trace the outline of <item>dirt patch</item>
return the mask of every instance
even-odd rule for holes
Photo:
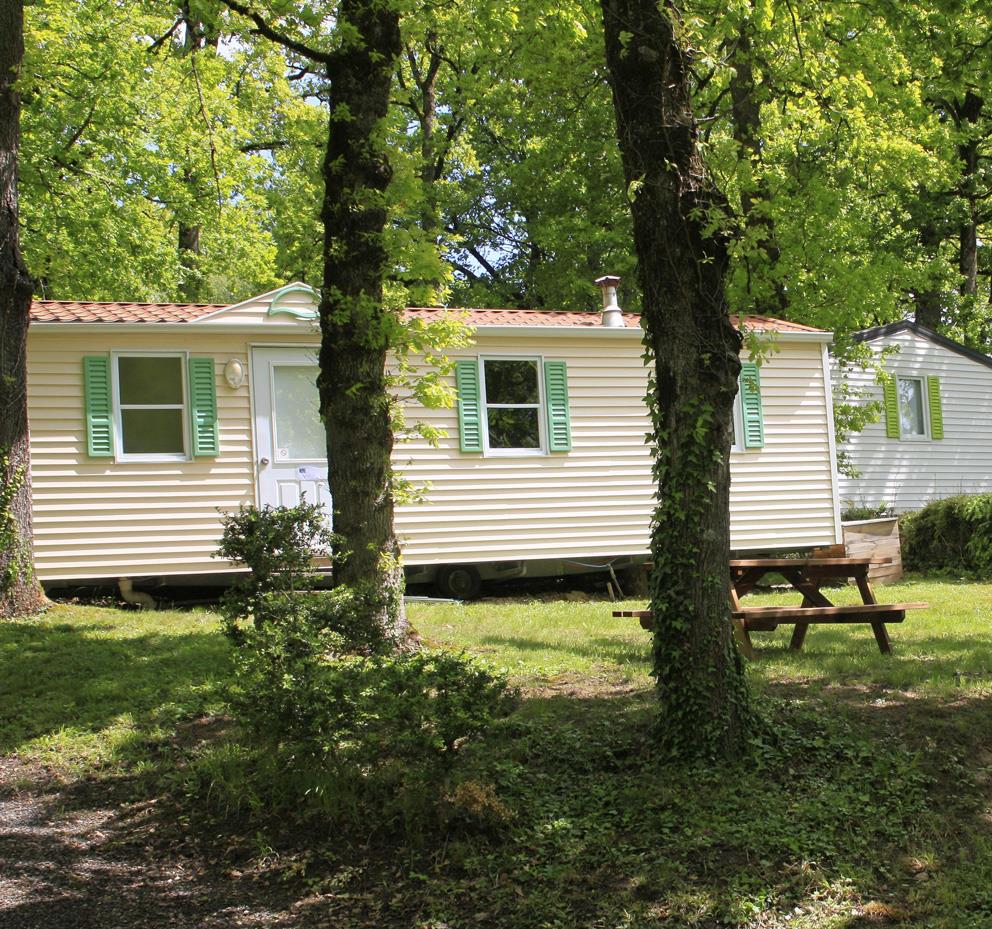
[[[258,888],[250,878],[235,881],[224,877],[213,861],[205,859],[185,832],[176,811],[160,800],[121,801],[122,785],[111,782],[66,782],[16,758],[0,758],[0,924],[6,929],[182,929],[224,927],[301,926],[279,888]]]

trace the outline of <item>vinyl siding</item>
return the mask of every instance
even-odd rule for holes
[[[453,358],[486,355],[535,355],[567,361],[573,450],[539,456],[503,457],[459,452],[456,410],[427,411],[422,417],[448,434],[435,449],[423,441],[403,444],[396,459],[405,476],[422,488],[429,503],[399,507],[396,521],[408,563],[439,564],[457,561],[575,558],[646,554],[653,501],[650,451],[644,440],[650,426],[643,400],[648,382],[638,340],[574,335],[509,337],[481,332],[474,347],[453,354]],[[784,342],[760,369],[765,428],[765,447],[732,455],[731,541],[738,550],[787,550],[837,542],[837,531],[822,347],[818,344]]]
[[[940,378],[944,433],[942,440],[905,440],[886,437],[884,417],[848,440],[842,448],[861,475],[856,478],[841,476],[841,497],[844,504],[871,505],[886,503],[899,513],[918,509],[932,500],[956,494],[992,491],[992,434],[987,425],[992,419],[992,369],[907,330],[868,343],[877,354],[886,346],[897,346],[899,351],[885,359],[885,370],[891,374],[919,377],[935,375]],[[848,385],[868,391],[868,400],[882,401],[882,390],[872,373],[858,368],[844,374]]]
[[[29,341],[29,412],[31,420],[36,564],[42,581],[217,572],[229,566],[214,558],[222,513],[256,500],[250,381],[234,391],[223,380],[224,364],[238,357],[247,369],[251,343],[305,344],[314,340],[309,323],[301,322],[300,337],[195,332],[195,325],[170,332],[87,332],[83,326],[32,331]],[[456,410],[408,411],[408,419],[422,418],[448,431],[437,449],[418,439],[397,445],[396,468],[425,492],[426,502],[400,506],[396,521],[410,565],[537,558],[575,558],[646,553],[653,496],[650,455],[644,440],[649,424],[643,402],[647,381],[637,337],[538,332],[512,336],[480,331],[475,347],[454,353],[459,357],[483,354],[536,355],[567,361],[573,449],[569,452],[523,457],[491,457],[459,451]],[[732,455],[732,544],[739,550],[791,549],[835,542],[837,534],[821,345],[783,342],[761,369],[766,447]],[[164,463],[118,462],[86,456],[81,357],[120,350],[183,351],[216,359],[221,454],[216,457]]]

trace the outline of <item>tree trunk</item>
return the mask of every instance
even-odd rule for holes
[[[941,291],[932,288],[917,292],[914,296],[916,323],[936,331],[940,328],[942,321],[944,300]],[[923,223],[919,234],[919,238],[924,254],[935,263],[943,238],[942,232],[934,222],[927,221]]]
[[[655,366],[647,400],[652,410],[655,476],[660,491],[652,531],[651,609],[654,615],[653,667],[660,704],[660,741],[672,757],[730,756],[741,750],[752,718],[742,661],[733,644],[729,612],[729,453],[741,338],[730,322],[723,288],[728,259],[726,238],[710,231],[710,220],[721,226],[726,203],[713,186],[699,152],[689,89],[688,62],[675,37],[673,25],[679,15],[671,0],[601,0],[619,144],[630,197],[648,350]]]
[[[985,100],[968,90],[963,101],[957,106],[955,115],[959,131],[967,132],[967,136],[958,144],[958,152],[961,163],[960,193],[965,202],[966,216],[959,233],[959,268],[962,275],[961,296],[973,296],[977,295],[978,261],[978,195],[976,189],[979,170],[979,141],[973,137],[975,126],[982,113]]]
[[[322,416],[326,427],[330,486],[340,562],[336,565],[335,582],[353,586],[371,598],[372,617],[399,641],[407,630],[402,604],[404,578],[395,530],[391,458],[393,435],[385,362],[391,338],[401,324],[396,311],[383,304],[383,282],[389,266],[383,233],[388,214],[384,194],[392,175],[380,127],[388,108],[392,75],[401,49],[398,11],[377,0],[342,0],[337,29],[347,39],[328,65],[331,93],[328,147],[323,169],[325,184],[322,219],[325,230],[323,290],[320,308],[321,341],[319,390]]]
[[[178,227],[178,255],[180,265],[184,272],[179,284],[179,292],[183,299],[189,302],[197,302],[200,298],[201,286],[201,279],[198,264],[201,253],[201,227],[197,225],[188,225],[180,221]],[[188,184],[196,183],[188,173],[185,179]]]
[[[34,579],[33,568],[26,374],[26,344],[33,285],[19,251],[17,176],[20,101],[15,85],[23,55],[23,8],[20,0],[0,3],[0,617],[28,614],[38,608],[41,593]]]
[[[747,239],[754,247],[748,249],[744,256],[748,269],[748,292],[753,302],[751,311],[765,315],[785,315],[788,309],[787,292],[775,275],[781,254],[776,241],[774,220],[765,210],[764,203],[768,198],[768,189],[762,171],[761,107],[754,75],[752,44],[753,23],[750,16],[743,15],[729,60],[732,69],[729,84],[733,136],[739,147],[741,156],[749,163],[748,177],[741,191],[741,208]],[[753,0],[750,9],[753,16],[754,6]]]

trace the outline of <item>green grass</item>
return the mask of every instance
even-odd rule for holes
[[[882,602],[926,601],[931,609],[908,612],[904,623],[889,625],[894,654],[880,655],[869,625],[811,626],[801,654],[787,649],[793,626],[783,626],[772,633],[753,633],[760,660],[753,666],[759,679],[802,682],[817,687],[848,683],[917,688],[945,693],[960,686],[983,689],[992,686],[992,584],[918,580],[878,588],[875,593]],[[639,675],[648,671],[648,635],[634,619],[613,619],[612,609],[643,609],[644,600],[612,604],[601,602],[554,602],[415,605],[410,611],[411,620],[427,639],[450,647],[465,648],[492,658],[526,681],[557,675]],[[747,597],[744,605],[782,605],[800,600],[796,593],[776,593]],[[838,604],[861,602],[856,587],[828,590],[830,598]]]
[[[152,613],[57,604],[40,618],[0,623],[0,754],[17,753],[62,769],[96,772],[148,759],[158,743],[175,735],[177,721],[221,708],[220,688],[229,673],[229,647],[220,633],[216,615],[205,612],[170,612]]]
[[[529,929],[552,927],[723,927],[837,929],[887,925],[927,929],[992,928],[992,585],[914,580],[879,590],[880,600],[929,600],[931,607],[890,628],[894,655],[881,656],[868,627],[811,627],[802,654],[787,650],[791,627],[754,635],[758,657],[749,670],[766,724],[747,759],[728,765],[667,766],[653,752],[654,701],[648,670],[649,635],[633,620],[613,619],[609,602],[483,602],[466,606],[413,604],[410,617],[428,643],[470,651],[507,670],[525,694],[519,708],[482,740],[467,745],[449,783],[449,828],[376,833],[374,814],[360,840],[347,840],[333,824],[309,824],[306,832],[246,816],[203,828],[210,835],[237,836],[266,849],[258,869],[305,877],[307,888],[341,927],[369,925],[424,929],[471,926]],[[187,784],[175,771],[192,769],[212,748],[185,739],[189,719],[220,711],[231,655],[212,613],[143,613],[60,605],[41,619],[0,624],[0,751],[51,764],[77,778],[97,781],[108,773],[155,773],[143,790]],[[189,807],[202,802],[204,794],[179,790],[172,802]],[[855,602],[856,590],[833,592],[837,602]],[[751,598],[754,603],[785,602],[785,594]]]

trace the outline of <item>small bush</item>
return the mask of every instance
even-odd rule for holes
[[[292,508],[245,507],[226,519],[221,556],[247,565],[250,571],[222,600],[225,629],[238,646],[230,703],[246,741],[200,759],[199,780],[222,808],[294,812],[304,817],[318,816],[339,823],[423,822],[441,806],[445,784],[459,746],[508,712],[512,701],[504,677],[463,656],[439,651],[403,652],[373,617],[382,611],[377,590],[342,587],[319,591],[314,558],[329,551],[331,541],[321,508],[304,503]]]
[[[245,776],[238,773],[240,755],[227,755],[228,764],[209,789],[222,795],[222,805],[292,811],[304,817],[367,825],[370,815],[383,827],[400,820],[408,825],[432,819],[444,796],[444,785],[462,743],[483,732],[512,708],[513,699],[503,676],[462,655],[436,651],[364,656],[341,656],[339,634],[327,629],[318,630],[292,613],[288,620],[251,630],[236,657],[236,687],[231,703],[253,750],[251,790],[245,793]],[[226,797],[225,785],[236,786],[245,796]]]
[[[900,521],[903,561],[907,569],[922,571],[943,571],[987,577],[992,575],[992,494],[960,495],[932,502],[917,512],[904,515]]]
[[[857,504],[850,502],[842,512],[841,518],[843,522],[869,520],[889,517],[893,515],[892,507],[884,501],[873,505],[864,502]]]

